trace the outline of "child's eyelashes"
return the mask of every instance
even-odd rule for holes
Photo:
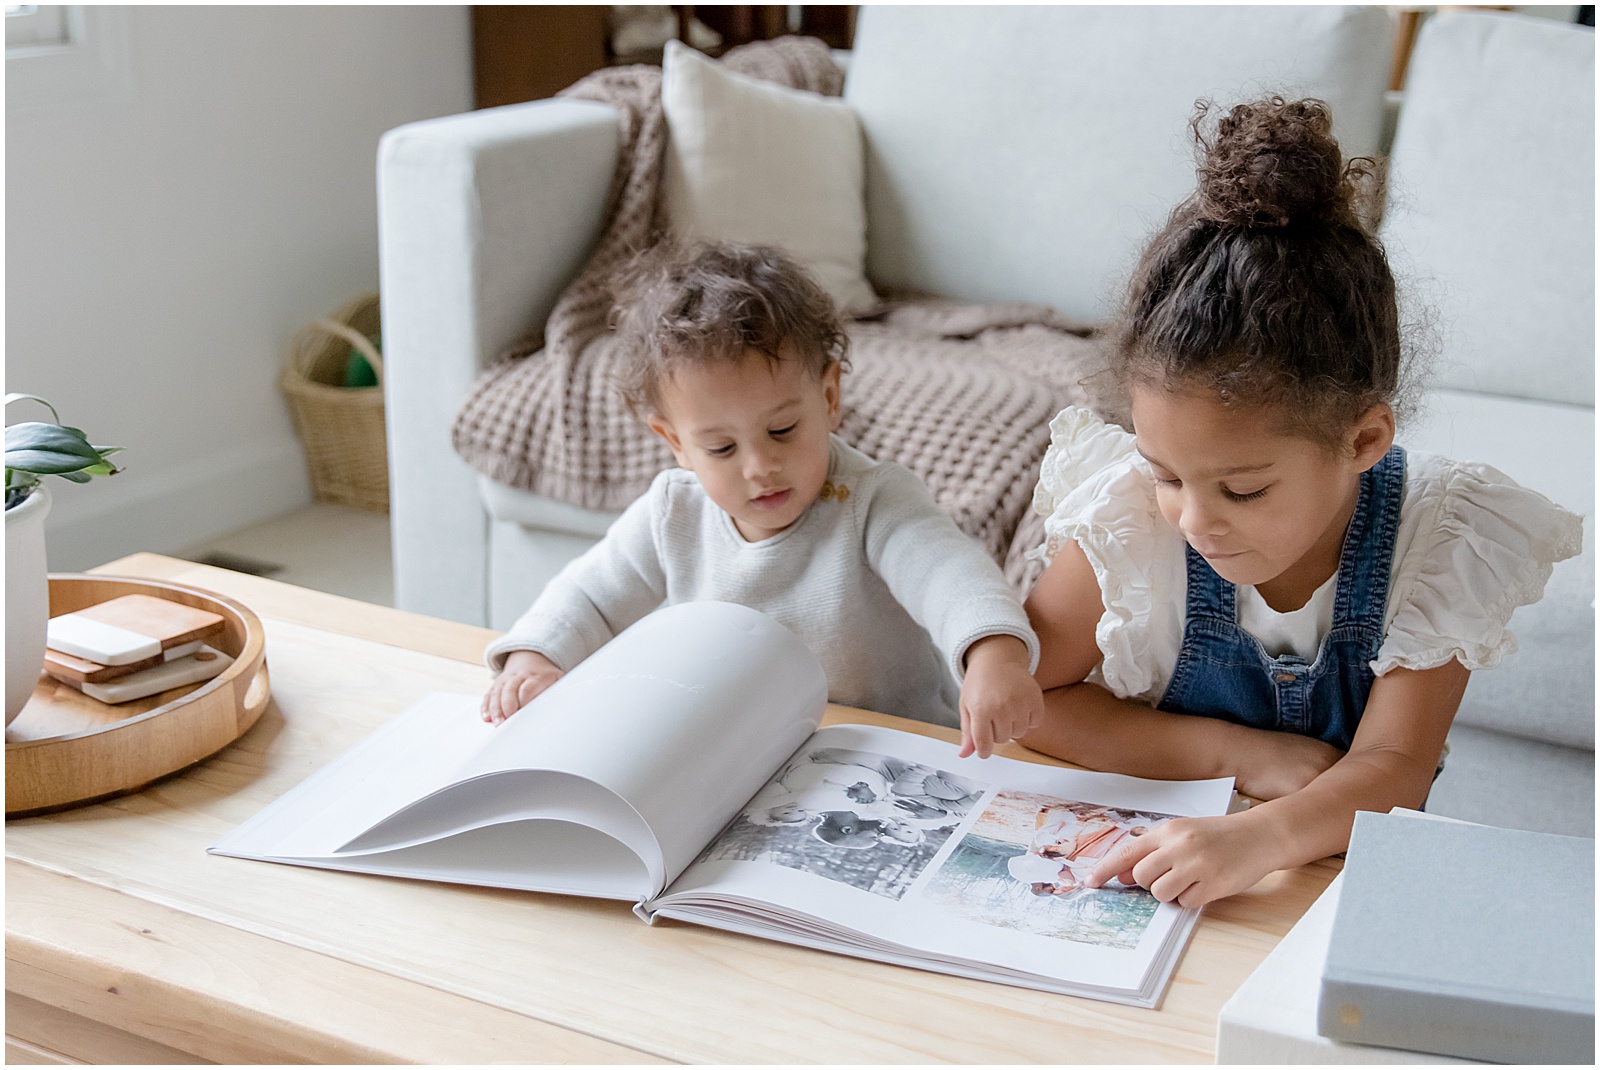
[[[726,458],[731,456],[736,452],[737,443],[728,443],[723,445],[714,447],[708,446],[704,447],[706,453],[713,457],[720,458]],[[769,429],[768,433],[771,438],[778,440],[783,440],[798,430],[799,420],[784,427],[775,429]]]
[[[1221,493],[1229,500],[1235,502],[1243,502],[1257,500],[1263,497],[1270,487],[1265,487],[1249,492],[1237,492],[1224,487]],[[1158,486],[1171,489],[1181,489],[1182,481],[1175,478],[1164,478],[1156,474],[1154,478]]]

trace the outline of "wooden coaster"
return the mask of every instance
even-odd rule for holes
[[[57,679],[73,685],[84,683],[101,683],[163,664],[164,654],[160,654],[128,664],[109,666],[51,649],[46,649],[44,670]]]
[[[156,639],[164,649],[219,635],[223,628],[223,616],[162,598],[139,594],[115,598],[77,611],[77,615]]]

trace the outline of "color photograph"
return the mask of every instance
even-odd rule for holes
[[[973,922],[1122,950],[1136,947],[1160,903],[1146,890],[1114,882],[1095,890],[1082,885],[1095,865],[1130,837],[1142,835],[1173,815],[1126,810],[1017,791],[998,791],[918,896]]]

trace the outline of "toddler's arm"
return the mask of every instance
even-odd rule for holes
[[[880,469],[870,502],[865,506],[863,537],[869,563],[910,616],[927,630],[957,679],[961,680],[962,755],[989,756],[995,744],[1011,741],[1042,715],[1042,700],[1031,674],[1038,641],[1000,571],[988,555],[943,512],[917,477],[899,465],[886,464]]]
[[[994,746],[1023,736],[1039,721],[1043,712],[1042,695],[1029,670],[1030,653],[1025,643],[1013,635],[985,635],[966,649],[966,673],[960,695],[962,743],[957,756],[966,757],[976,752],[980,758],[989,757]]]
[[[485,720],[500,721],[599,648],[616,634],[661,604],[666,585],[652,524],[654,503],[665,489],[659,478],[650,490],[625,510],[601,540],[551,578],[532,605],[502,637],[490,643],[484,652],[487,665],[498,674],[482,706]],[[532,654],[539,660],[517,659],[523,670],[515,692],[510,688],[513,658],[520,654]],[[536,681],[537,690],[517,702],[524,681]]]
[[[517,650],[508,654],[504,665],[492,683],[483,700],[481,707],[482,720],[498,725],[530,702],[562,676],[562,671],[543,655],[531,650]]]

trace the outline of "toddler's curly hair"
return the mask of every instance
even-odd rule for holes
[[[736,362],[754,350],[774,361],[797,360],[818,380],[832,363],[846,364],[849,341],[832,300],[801,266],[777,247],[723,242],[684,245],[668,240],[636,256],[622,273],[614,293],[612,326],[619,334],[625,358],[617,382],[631,410],[641,416],[659,407],[658,387],[676,368],[697,364]]]
[[[1190,126],[1199,159],[1197,189],[1175,209],[1135,267],[1126,303],[1109,333],[1111,353],[1126,383],[1178,390],[1207,387],[1227,402],[1270,406],[1288,430],[1335,449],[1355,419],[1377,402],[1403,408],[1412,389],[1402,381],[1402,341],[1395,280],[1383,248],[1372,232],[1382,194],[1383,168],[1371,158],[1343,159],[1325,102],[1274,96],[1233,107],[1213,122],[1214,104],[1198,101]]]

